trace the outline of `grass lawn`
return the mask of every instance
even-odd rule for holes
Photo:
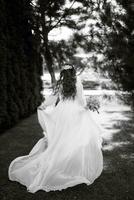
[[[113,118],[112,125],[111,127],[107,127],[107,135],[108,133],[108,129],[117,132],[108,140],[104,138],[103,152],[104,158],[104,168],[103,172],[99,178],[90,186],[83,184],[70,188],[61,191],[51,192],[47,193],[43,191],[39,191],[34,194],[28,193],[25,187],[20,184],[16,182],[12,182],[8,180],[8,167],[11,161],[15,158],[19,156],[28,154],[31,149],[36,142],[42,137],[42,131],[38,123],[36,114],[24,120],[19,123],[14,127],[10,129],[0,136],[0,200],[133,200],[134,198],[134,116],[132,112],[128,111],[118,111],[123,116],[127,117],[127,120],[121,119]],[[118,113],[111,111],[105,111],[109,116],[118,114]]]

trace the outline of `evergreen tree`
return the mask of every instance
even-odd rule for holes
[[[20,119],[29,115],[34,112],[41,101],[41,96],[40,92],[42,87],[40,76],[42,73],[41,59],[40,54],[37,50],[37,43],[35,37],[32,33],[32,27],[31,23],[32,19],[32,8],[30,5],[30,0],[16,0],[10,1],[6,0],[4,1],[0,0],[0,25],[1,29],[0,34],[0,75],[1,73],[0,80],[0,130],[4,131],[3,130],[13,125]]]
[[[134,60],[134,5],[132,0],[120,0],[110,1],[104,0],[106,1],[100,1],[100,6],[98,12],[99,17],[98,18],[98,22],[96,23],[96,27],[98,27],[98,30],[94,32],[94,38],[96,37],[97,39],[94,45],[96,52],[97,52],[103,55],[103,61],[97,63],[96,61],[96,66],[100,66],[101,70],[107,72],[114,82],[116,82],[119,88],[133,93],[134,87],[134,70],[133,66]]]
[[[33,3],[35,21],[34,22],[35,28],[35,32],[37,31],[39,33],[40,37],[42,40],[41,44],[41,48],[40,50],[44,56],[48,70],[51,76],[52,83],[56,82],[55,81],[54,70],[55,66],[59,66],[59,67],[63,65],[63,63],[68,62],[79,63],[82,67],[83,65],[80,59],[76,59],[75,55],[78,47],[85,48],[85,45],[83,45],[83,40],[86,44],[86,39],[84,39],[82,31],[85,27],[86,23],[89,18],[92,18],[92,14],[94,10],[93,1],[94,0],[69,0],[71,1],[60,0],[54,1],[56,0],[46,0],[48,1],[41,0],[37,0],[37,4]],[[71,40],[70,41],[66,41],[64,40],[56,42],[57,41],[49,41],[49,34],[53,29],[57,28],[61,28],[63,27],[67,27],[73,30],[75,32],[74,33]],[[67,6],[68,4],[69,2],[69,6]]]

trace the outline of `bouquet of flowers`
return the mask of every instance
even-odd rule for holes
[[[99,113],[98,109],[100,108],[100,103],[98,99],[92,96],[88,97],[89,98],[85,101],[87,101],[87,106],[86,107],[92,111],[95,112],[93,111],[97,111],[97,113]]]

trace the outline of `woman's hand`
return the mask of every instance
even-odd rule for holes
[[[98,115],[99,113],[98,108],[97,107],[92,105],[93,106],[89,105],[91,106],[87,105],[84,107],[86,110],[90,110],[94,112],[95,111],[97,111]]]
[[[46,107],[44,103],[42,103],[38,108],[39,110],[43,110],[47,108]]]

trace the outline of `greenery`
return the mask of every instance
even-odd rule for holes
[[[1,29],[0,34],[0,59],[0,114],[0,129],[3,130],[17,122],[21,118],[27,116],[35,110],[41,101],[41,97],[40,93],[42,86],[40,79],[43,70],[42,67],[42,56],[46,66],[51,76],[52,83],[55,83],[55,69],[61,69],[64,63],[69,62],[75,65],[75,67],[81,70],[92,67],[96,70],[99,70],[114,81],[119,89],[131,92],[131,99],[133,99],[134,93],[134,70],[133,66],[134,58],[134,5],[131,0],[115,0],[111,1],[105,0],[69,0],[67,5],[65,0],[45,0],[39,0],[35,1],[29,0],[13,0],[12,3],[7,0],[0,0],[0,25]],[[67,41],[63,39],[59,41],[53,40],[55,41],[49,40],[49,35],[53,29],[66,27],[73,30],[72,35]],[[84,58],[76,56],[80,51],[88,55]]]
[[[18,183],[9,181],[7,174],[9,165],[14,158],[23,155],[27,155],[33,146],[43,135],[38,123],[36,115],[32,115],[40,104],[42,99],[41,93],[42,85],[40,78],[42,74],[42,57],[44,58],[45,64],[52,78],[52,83],[56,81],[54,71],[61,68],[65,62],[70,62],[81,70],[91,67],[98,70],[106,76],[111,78],[117,85],[102,83],[102,88],[106,89],[110,88],[124,90],[130,92],[122,95],[117,91],[116,96],[129,105],[128,99],[133,99],[133,107],[134,105],[134,69],[133,65],[134,61],[134,4],[132,0],[69,0],[70,5],[67,8],[65,0],[39,0],[35,1],[29,0],[0,0],[0,131],[2,132],[9,127],[13,127],[0,136],[0,200],[34,200],[38,199],[55,200],[90,200],[133,200],[134,196],[134,192],[133,188],[134,182],[133,176],[134,155],[133,151],[134,141],[134,116],[132,111],[112,110],[105,109],[106,118],[109,123],[104,124],[107,130],[107,136],[113,131],[113,137],[109,140],[104,139],[103,149],[104,161],[104,169],[102,174],[90,187],[83,184],[58,192],[52,192],[48,193],[40,191],[34,194],[28,193],[25,187]],[[68,41],[63,40],[57,41],[49,41],[49,34],[53,29],[67,27],[74,31]],[[83,81],[84,88],[93,89],[98,87],[98,83],[91,81]],[[76,54],[80,51],[86,53],[87,58],[76,57]],[[113,96],[105,94],[103,100],[108,99],[113,103]],[[95,102],[94,99],[89,98],[89,109],[92,101],[93,107]],[[32,116],[18,123],[19,120],[30,115]],[[98,109],[99,104],[96,102]],[[77,2],[77,7],[74,6]]]
[[[80,58],[76,58],[75,55],[77,52],[78,47],[84,49],[86,45],[84,45],[87,41],[86,37],[84,36],[83,36],[82,32],[85,27],[86,23],[89,18],[92,19],[93,5],[93,1],[83,0],[72,0],[68,1],[69,5],[69,6],[66,5],[67,1],[63,0],[57,0],[59,1],[51,0],[46,0],[48,1],[41,0],[37,0],[35,4],[34,0],[32,5],[34,12],[34,33],[38,33],[39,37],[41,40],[40,51],[41,51],[44,58],[46,64],[46,68],[47,68],[51,76],[52,83],[56,82],[55,81],[55,77],[54,70],[56,68],[62,68],[63,64],[67,62],[69,62],[73,64],[77,67],[83,68],[88,65],[86,64],[88,63],[83,63],[82,59]],[[63,28],[61,27],[66,27],[74,31],[73,32],[71,39],[67,41],[63,39],[60,41],[50,41],[49,39],[49,35],[52,30],[56,28]],[[78,5],[75,7],[76,3]]]
[[[37,46],[35,38],[32,34],[31,25],[30,21],[32,21],[31,16],[32,8],[30,5],[30,1],[22,0],[15,0],[11,1],[5,0],[4,1],[0,0],[0,29],[1,27],[0,36],[0,132],[15,124],[20,119],[29,115],[34,112],[41,101],[41,96],[40,92],[42,85],[40,78],[41,73],[42,75],[42,70],[40,53],[37,52]]]
[[[134,5],[132,0],[115,0],[111,1],[105,0],[69,0],[69,6],[67,6],[65,0],[53,1],[55,0],[47,0],[47,3],[42,0],[37,0],[37,4],[33,4],[33,6],[35,21],[34,23],[36,27],[40,27],[39,36],[42,40],[41,45],[41,51],[44,56],[46,63],[47,68],[50,73],[52,78],[52,82],[55,82],[54,69],[57,68],[62,68],[63,64],[68,61],[72,63],[79,68],[92,67],[96,70],[101,70],[104,74],[112,79],[117,85],[119,89],[130,91],[133,98],[134,84],[134,70],[133,66],[134,58]],[[48,36],[53,29],[67,27],[73,31],[72,35],[67,42],[63,39],[59,41],[50,41]],[[76,55],[80,50],[87,54],[87,56],[84,60],[80,57],[76,57]],[[37,28],[35,30],[37,33]],[[83,30],[86,28],[86,31]]]
[[[98,9],[97,22],[93,26],[92,30],[93,34],[92,44],[93,50],[96,54],[93,59],[94,59],[93,65],[97,68],[101,68],[101,72],[105,72],[117,85],[119,89],[131,92],[133,97],[134,87],[134,69],[133,65],[134,61],[134,3],[130,0],[124,0],[106,1],[100,0],[98,5]],[[97,57],[98,54],[102,56],[102,60],[98,60]]]

